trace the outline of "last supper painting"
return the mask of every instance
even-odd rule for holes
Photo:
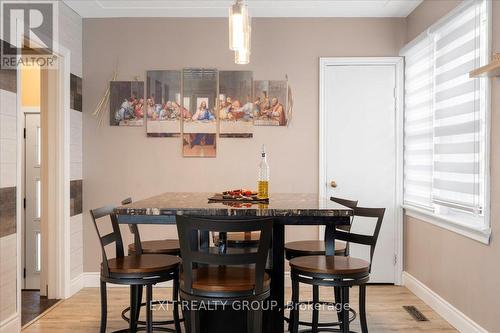
[[[110,126],[143,126],[144,120],[144,81],[110,81]]]
[[[261,80],[257,81],[254,81],[254,126],[286,126],[288,121],[286,113],[286,109],[288,92],[288,84],[286,80]]]
[[[181,98],[181,71],[175,70],[156,70],[152,71],[147,71],[147,97],[145,106],[147,123],[146,122],[147,137],[175,137],[180,135],[180,127],[182,114],[188,111],[182,107]]]
[[[218,114],[220,121],[220,126],[219,137],[251,138],[253,135],[253,117],[254,105],[252,99],[252,91],[253,73],[250,71],[219,71],[219,89]]]

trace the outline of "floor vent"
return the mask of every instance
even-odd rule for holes
[[[403,306],[403,307],[412,317],[415,321],[429,321],[426,316],[419,311],[415,306]]]

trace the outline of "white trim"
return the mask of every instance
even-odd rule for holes
[[[15,314],[7,318],[0,323],[0,333],[5,333],[20,332],[21,326],[21,322],[20,318],[19,313],[15,313]]]
[[[403,18],[408,16],[423,0],[405,0],[393,1],[381,0],[359,1],[343,0],[339,1],[323,0],[305,0],[255,1],[248,1],[249,11],[252,17],[399,17]],[[227,10],[233,0],[212,0],[208,2],[203,0],[161,1],[137,1],[133,3],[129,1],[105,0],[64,0],[64,3],[83,18],[132,17],[227,17]]]
[[[69,295],[67,295],[67,299],[68,298],[72,296],[81,290],[84,286],[84,278],[83,273],[79,275],[71,280],[70,287]]]
[[[403,272],[403,285],[421,299],[436,312],[459,331],[465,333],[488,333],[488,331],[483,328],[462,312],[444,299],[443,298],[407,272]]]
[[[318,189],[319,197],[323,198],[327,196],[327,181],[325,163],[327,154],[326,149],[326,133],[327,133],[325,96],[324,92],[325,86],[325,81],[324,73],[327,66],[338,65],[336,66],[349,65],[394,65],[396,74],[396,108],[395,112],[396,150],[396,165],[395,184],[396,188],[395,199],[395,253],[397,260],[395,271],[394,282],[397,286],[402,283],[403,261],[403,211],[401,207],[403,200],[403,123],[404,97],[404,61],[402,57],[321,57],[319,61],[319,170],[319,180]],[[320,226],[318,238],[322,240],[324,233],[324,226]]]
[[[403,206],[406,215],[442,228],[459,234],[482,243],[488,245],[490,240],[491,230],[490,228],[482,229],[476,228],[469,225],[460,223],[455,219],[451,219],[446,216],[441,216],[423,209],[407,205]]]
[[[23,168],[24,145],[24,131],[25,125],[24,120],[24,115],[21,111],[21,82],[20,78],[21,74],[18,69],[16,75],[17,82],[16,93],[17,101],[16,106],[17,128],[17,147],[16,182],[17,209],[16,214],[16,251],[17,261],[16,266],[17,274],[16,278],[17,282],[16,296],[17,296],[16,312],[14,320],[11,316],[11,323],[7,323],[7,320],[0,324],[0,333],[7,332],[19,332],[21,329],[21,301],[22,299],[21,290],[24,280],[21,272],[24,267],[24,262],[22,257],[23,251],[22,249],[24,237],[23,216],[24,212],[23,211],[24,187],[24,172]],[[6,327],[5,332],[1,327]]]

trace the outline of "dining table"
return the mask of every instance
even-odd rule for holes
[[[215,193],[191,192],[193,193],[166,192],[148,198],[117,207],[114,211],[120,224],[161,225],[176,225],[176,216],[183,215],[198,217],[245,219],[259,217],[272,217],[272,242],[270,254],[270,269],[271,283],[270,300],[275,306],[268,308],[264,315],[263,332],[275,333],[284,331],[285,289],[285,256],[284,252],[285,236],[285,226],[302,225],[316,226],[323,225],[332,228],[343,225],[349,225],[353,210],[332,201],[328,198],[321,198],[315,193],[271,193],[268,202],[246,203],[236,201],[222,202],[215,202],[208,199]],[[200,235],[199,246],[209,246],[211,236],[206,232]],[[335,241],[330,239],[326,244],[328,253],[334,253]],[[217,332],[223,331],[234,332],[234,327],[225,323],[222,330],[218,327]]]

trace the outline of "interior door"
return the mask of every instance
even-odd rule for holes
[[[40,289],[41,250],[40,218],[41,214],[41,187],[40,176],[41,154],[41,141],[40,114],[26,114],[25,119],[26,136],[25,143],[25,194],[26,198],[25,213],[25,229],[24,238],[25,249],[24,253],[25,257],[25,289]]]
[[[375,252],[370,282],[383,283],[395,283],[395,255],[396,251],[395,238],[396,176],[396,117],[395,110],[396,66],[389,64],[379,65],[332,65],[327,67],[324,73],[324,92],[326,131],[325,168],[326,174],[325,193],[329,196],[358,200],[358,206],[375,207],[386,207],[386,212]],[[374,228],[375,221],[356,218],[351,231],[364,234],[371,234]],[[369,248],[361,245],[351,245],[351,256],[369,260]]]

